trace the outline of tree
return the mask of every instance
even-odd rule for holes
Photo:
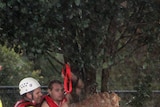
[[[117,64],[122,63],[126,60],[133,55],[136,50],[143,48],[149,44],[154,43],[158,36],[159,24],[159,9],[158,5],[153,2],[148,0],[144,1],[145,0],[124,1],[102,0],[98,1],[94,0],[86,1],[74,0],[40,1],[16,1],[5,1],[1,2],[1,13],[0,13],[3,17],[1,19],[1,42],[2,44],[6,42],[11,46],[15,45],[18,47],[20,44],[20,48],[23,52],[25,56],[26,55],[35,62],[36,66],[35,68],[39,67],[37,61],[37,60],[42,54],[51,56],[53,52],[62,54],[64,58],[64,62],[60,62],[61,66],[65,63],[69,62],[72,68],[72,71],[78,74],[82,77],[86,84],[86,92],[90,92],[91,89],[95,88],[96,76],[97,71],[102,72],[102,82],[101,91],[107,91],[108,89],[107,84],[111,68]],[[55,56],[51,58],[56,59]],[[5,39],[6,41],[2,41]]]
[[[45,66],[44,65],[40,65],[39,61],[40,59],[44,59],[42,55],[47,52],[46,51],[46,50],[50,44],[49,40],[50,38],[49,36],[45,36],[46,34],[46,32],[43,26],[43,25],[45,21],[46,12],[48,8],[47,5],[49,4],[44,1],[38,0],[40,1],[29,0],[31,1],[26,0],[22,1],[12,0],[14,1],[0,1],[0,16],[2,16],[0,19],[0,33],[1,39],[0,37],[0,42],[2,45],[6,45],[9,47],[14,48],[15,52],[18,53],[19,53],[26,57],[31,61],[34,63],[34,68],[35,70],[39,69],[43,69],[41,67]],[[45,68],[46,72],[48,69],[46,69],[47,67]],[[47,81],[45,79],[43,83]],[[54,74],[49,73],[52,75]],[[45,62],[45,60],[42,61]]]
[[[77,71],[83,75],[85,75],[85,79],[86,86],[91,86],[94,84],[95,80],[96,71],[102,68],[102,91],[108,90],[107,85],[110,69],[115,65],[125,60],[135,53],[135,51],[141,48],[143,48],[149,44],[154,42],[158,36],[158,26],[159,26],[158,22],[160,15],[157,16],[159,9],[155,4],[149,1],[129,1],[131,2],[123,1],[95,1],[69,1],[57,2],[53,8],[51,9],[50,14],[54,14],[54,16],[51,15],[48,19],[49,31],[52,29],[53,38],[54,44],[55,42],[59,50],[64,56],[65,62],[70,62],[73,69],[73,71]],[[51,24],[49,19],[54,19]],[[150,17],[152,14],[152,20]]]

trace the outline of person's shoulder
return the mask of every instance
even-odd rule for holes
[[[14,107],[20,107],[24,102],[25,101],[21,99],[19,100],[15,103]]]
[[[69,107],[69,104],[66,102],[62,103],[63,104],[59,107]]]
[[[44,100],[41,105],[41,107],[49,107],[48,103]]]

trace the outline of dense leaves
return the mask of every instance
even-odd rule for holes
[[[13,49],[8,49],[7,47],[3,46],[0,45],[0,65],[2,66],[2,70],[0,72],[0,84],[4,86],[9,85],[16,85],[16,87],[19,83],[19,81],[23,78],[27,76],[31,76],[32,74],[31,67],[31,63],[27,62],[27,60],[21,58],[21,56],[15,53]],[[22,76],[17,76],[20,75]]]
[[[0,44],[6,44],[11,47],[15,47],[16,52],[22,53],[35,63],[35,69],[39,68],[43,69],[42,76],[49,74],[56,71],[60,72],[60,65],[58,68],[54,67],[54,71],[43,68],[44,61],[40,62],[39,59],[43,59],[47,62],[54,66],[53,60],[57,62],[62,66],[64,63],[69,62],[72,68],[72,71],[82,77],[88,87],[94,86],[96,79],[96,73],[102,73],[102,91],[108,90],[107,84],[110,73],[116,67],[120,68],[127,72],[128,68],[132,74],[137,73],[136,68],[142,68],[152,63],[152,65],[156,63],[158,55],[155,50],[159,48],[159,40],[160,24],[159,26],[160,12],[159,3],[151,0],[132,0],[128,1],[122,0],[117,1],[115,0],[56,0],[52,1],[44,0],[15,0],[9,1],[0,1],[0,4],[0,25]],[[59,53],[64,56],[64,60],[58,60],[54,57],[55,53]],[[147,61],[148,55],[150,59],[150,55],[155,60],[152,62],[143,63]],[[122,69],[120,65],[124,65],[129,64]],[[149,70],[149,71],[157,68],[153,66]],[[147,57],[142,55],[148,53]]]

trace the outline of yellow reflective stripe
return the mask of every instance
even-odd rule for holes
[[[0,107],[3,107],[2,104],[1,98],[0,100]]]

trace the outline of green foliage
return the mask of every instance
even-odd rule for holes
[[[0,65],[2,65],[2,70],[0,72],[0,84],[5,86],[10,85],[18,85],[20,80],[25,77],[30,76],[34,76],[39,74],[37,73],[34,75],[32,75],[32,70],[31,66],[32,64],[28,61],[20,56],[19,54],[15,53],[14,49],[10,48],[8,48],[5,46],[0,45]]]
[[[148,75],[142,76],[141,75],[137,81],[137,85],[135,86],[135,90],[138,92],[134,93],[133,94],[133,98],[131,102],[129,103],[134,107],[144,107],[142,106],[146,103],[144,102],[151,100],[151,96],[152,92],[151,87],[152,78],[150,74]]]
[[[55,62],[55,58],[59,60],[61,62],[63,62],[63,55],[57,53],[51,52],[53,53],[48,53],[48,55],[46,56],[44,55],[37,59],[37,61],[36,65],[39,66],[40,66],[40,71],[41,69],[40,76],[41,76],[40,80],[43,86],[44,85],[48,85],[49,81],[55,79],[63,80],[62,79],[61,74],[60,70],[61,71],[63,66],[56,61]],[[40,65],[37,65],[38,64]]]
[[[132,76],[139,74],[139,69],[148,69],[149,73],[154,70],[154,81],[158,80],[159,68],[158,70],[159,62],[159,34],[160,30],[159,27],[160,11],[159,4],[149,0],[129,0],[131,1],[115,0],[55,0],[51,1],[45,0],[20,0],[4,1],[0,1],[0,44],[7,44],[7,46],[12,47],[17,53],[21,53],[33,62],[35,71],[28,74],[33,75],[41,75],[40,80],[47,79],[43,81],[44,84],[50,79],[57,77],[64,62],[70,62],[73,72],[80,73],[87,80],[91,80],[91,83],[86,82],[84,83],[92,84],[95,80],[96,71],[100,72],[105,71],[106,73],[109,68],[113,73],[113,69],[115,69],[114,76],[116,77],[116,81],[121,81],[123,86],[115,87],[119,89],[127,89],[130,84],[132,84],[131,89],[136,82],[132,81]],[[143,53],[147,53],[147,52],[151,52],[148,60],[152,61],[148,63]],[[57,60],[56,53],[60,53],[65,60]],[[19,63],[9,62],[14,60],[14,59],[5,62],[13,63],[17,66]],[[17,69],[13,64],[9,64],[12,68]],[[15,75],[13,72],[11,77],[18,74],[16,71]],[[107,78],[103,82],[107,84]],[[115,81],[112,86],[116,85]],[[25,68],[23,72],[27,71]],[[107,75],[101,74],[105,77]]]
[[[73,68],[73,72],[80,72],[86,80],[90,79],[95,83],[95,78],[86,77],[92,74],[96,74],[96,71],[103,71],[108,72],[107,70],[111,68],[117,64],[123,63],[127,60],[134,54],[136,50],[143,49],[143,46],[157,44],[157,39],[159,35],[159,19],[160,17],[158,4],[154,3],[153,1],[147,0],[115,1],[117,0],[66,0],[53,0],[55,1],[39,0],[36,1],[32,0],[28,1],[28,0],[14,0],[10,1],[0,1],[0,15],[2,16],[0,19],[0,36],[1,34],[0,42],[1,44],[8,43],[7,45],[11,47],[16,46],[15,51],[17,52],[22,51],[29,59],[33,61],[35,65],[35,69],[40,69],[44,61],[40,62],[39,59],[41,59],[47,62],[54,62],[53,59],[51,61],[47,61],[45,57],[48,57],[48,52],[53,52],[63,54],[64,58],[64,62],[60,63],[69,62]],[[57,70],[49,65],[50,70],[44,68],[41,74],[43,76],[54,73],[61,70]],[[106,80],[101,82],[107,82],[107,77]],[[133,68],[129,71],[134,71]],[[50,64],[55,66],[57,64]],[[18,47],[20,44],[20,50]],[[140,61],[134,61],[138,63]]]
[[[9,43],[7,45],[11,47],[14,47],[16,52],[18,51],[19,52],[17,49],[20,44],[20,49],[23,50],[24,54],[26,53],[27,56],[31,59],[37,58],[37,55],[43,53],[43,49],[44,51],[46,47],[44,46],[45,42],[47,44],[48,39],[46,38],[44,38],[45,30],[44,28],[43,30],[43,25],[44,19],[43,21],[46,12],[45,8],[47,8],[45,1],[39,0],[40,1],[29,0],[31,1],[26,0],[22,1],[22,0],[15,0],[11,1],[1,1],[0,4],[0,13],[2,17],[0,19],[1,23],[0,21],[1,30],[0,28],[1,33],[1,37],[0,40],[1,44]],[[16,45],[16,49],[15,47]]]

